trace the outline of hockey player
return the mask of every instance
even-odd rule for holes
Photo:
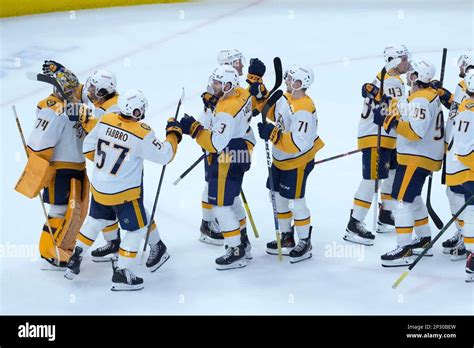
[[[474,72],[469,72],[465,75],[464,82],[466,97],[460,104],[458,108],[458,113],[453,124],[452,130],[453,134],[451,142],[448,148],[447,157],[452,158],[452,171],[447,173],[446,179],[448,185],[462,185],[465,191],[465,200],[467,201],[474,193],[474,131],[472,126],[474,123]],[[474,251],[474,203],[470,203],[465,209],[464,214],[464,223],[462,227],[462,239],[463,237],[467,256],[465,271],[466,271],[466,282],[474,282],[474,261],[472,256]]]
[[[255,143],[248,140],[249,134],[252,130],[250,126],[252,115],[252,101],[250,93],[239,86],[238,73],[232,66],[222,65],[214,70],[210,79],[213,93],[218,99],[207,129],[198,121],[194,117],[187,115],[180,120],[184,134],[190,135],[209,155],[206,159],[207,163],[208,187],[207,201],[212,207],[213,213],[218,223],[226,244],[226,253],[215,260],[217,270],[246,267],[246,244],[241,238],[241,230],[238,216],[233,208],[236,198],[240,194],[244,173],[250,169],[250,156]]]
[[[119,111],[117,104],[119,95],[116,89],[117,85],[115,74],[105,70],[95,70],[88,78],[85,85],[80,84],[78,89],[76,95],[82,105],[79,111],[79,120],[83,130],[86,134],[90,132],[104,114]],[[120,235],[118,225],[118,220],[103,229],[103,236],[107,243],[103,246],[96,249],[91,252],[94,261],[99,262],[110,261],[110,255],[114,257],[118,253],[120,241]],[[62,64],[52,60],[46,60],[42,67],[44,73],[51,76],[56,72],[64,71],[66,68]]]
[[[48,221],[44,226],[39,245],[41,257],[56,268],[64,268],[72,252],[77,233],[87,213],[89,187],[85,167],[85,159],[82,152],[83,134],[78,123],[69,119],[67,115],[74,112],[79,81],[71,71],[64,69],[53,74],[66,95],[66,101],[56,88],[51,95],[39,102],[34,127],[27,144],[29,158],[25,169],[15,189],[31,198],[36,197],[44,187],[43,198],[45,203],[49,204]],[[51,236],[49,228],[51,228],[54,236],[54,241]]]
[[[305,195],[306,181],[314,166],[314,156],[325,145],[318,135],[318,123],[315,105],[306,92],[314,80],[314,74],[311,69],[294,65],[287,70],[284,77],[287,91],[271,111],[267,114],[274,123],[258,123],[260,138],[273,142],[273,161],[271,170],[273,179],[280,231],[282,232],[281,243],[284,255],[289,255],[291,264],[312,257],[311,237],[312,229],[310,212],[306,204]],[[272,254],[277,254],[277,242],[273,241],[267,244],[267,253]],[[298,235],[299,241],[295,247],[294,234],[291,227],[292,220],[294,223],[294,229]],[[270,188],[268,179],[266,188]]]
[[[344,240],[365,245],[373,245],[375,237],[365,226],[364,221],[372,203],[375,192],[375,179],[383,180],[381,191],[382,205],[378,214],[377,231],[382,233],[393,231],[394,222],[392,213],[395,208],[391,193],[396,166],[396,135],[394,131],[389,132],[381,131],[381,146],[378,161],[378,174],[377,171],[377,139],[378,127],[373,122],[373,112],[376,102],[380,101],[379,89],[380,85],[381,71],[373,82],[364,84],[362,88],[362,94],[364,102],[358,129],[358,148],[362,150],[362,180],[355,194],[354,201]],[[404,83],[400,76],[408,71],[410,54],[405,45],[389,45],[384,51],[385,62],[395,68],[388,70],[385,76],[383,94],[398,100],[405,96],[405,90]]]
[[[225,242],[212,213],[212,205],[207,202],[208,193],[207,174],[209,166],[205,160],[205,167],[206,185],[202,195],[202,199],[203,217],[201,225],[201,232],[200,241],[214,245],[221,245]],[[268,94],[262,78],[266,70],[265,64],[256,58],[251,59],[246,81],[249,85],[249,91],[252,96],[252,108],[260,111]],[[247,261],[252,258],[251,251],[251,245],[247,235],[246,222],[246,214],[240,196],[236,197],[232,208],[239,219],[242,243],[245,245]],[[219,65],[230,65],[235,68],[239,76],[243,76],[243,68],[245,65],[245,59],[241,52],[235,49],[230,50],[223,50],[218,55],[218,61]],[[209,81],[207,92],[203,93],[202,97],[204,104],[204,109],[199,120],[205,129],[209,129],[213,111],[218,99],[213,93],[211,86],[211,81]],[[255,145],[255,137],[252,129],[249,127],[244,139]]]
[[[86,156],[94,161],[94,168],[91,184],[92,197],[89,215],[78,236],[73,254],[68,262],[65,277],[72,280],[80,271],[80,265],[84,254],[94,241],[101,229],[118,219],[125,235],[120,244],[118,262],[112,261],[113,270],[112,291],[142,290],[143,286],[143,279],[134,275],[129,268],[137,255],[140,242],[147,232],[147,225],[150,217],[144,206],[143,177],[143,163],[145,159],[162,164],[167,164],[173,159],[182,136],[181,126],[175,119],[169,119],[166,128],[167,136],[164,142],[158,141],[150,127],[141,121],[145,116],[148,102],[140,90],[130,90],[119,97],[118,104],[121,113],[111,113],[103,116],[85,139],[83,150]],[[162,265],[169,257],[166,246],[160,238],[158,231],[153,225],[149,236],[150,252],[146,265],[152,272]]]
[[[436,86],[441,100],[445,106],[450,110],[449,114],[449,118],[446,124],[445,143],[446,149],[452,140],[452,131],[453,125],[456,119],[458,107],[467,96],[464,79],[460,80],[453,95],[446,89],[440,86]],[[450,257],[453,261],[465,259],[467,255],[466,249],[464,245],[461,230],[464,223],[461,216],[456,219],[455,224],[457,230],[453,236],[442,243],[444,253],[452,255]],[[450,206],[451,212],[454,215],[460,208],[464,202],[464,197],[465,191],[463,185],[458,185],[452,186],[447,183],[446,191]],[[459,76],[463,79],[467,72],[474,68],[474,51],[467,51],[460,56],[458,63],[460,71]],[[445,165],[446,173],[452,173],[457,167],[457,160],[452,156],[446,156]]]
[[[383,105],[388,100],[390,107],[388,111],[388,117],[384,114],[386,110],[380,105],[374,109],[374,123],[384,126],[388,134],[393,128],[397,134],[397,165],[392,192],[392,197],[398,201],[395,214],[395,222],[398,246],[393,250],[381,256],[382,265],[386,267],[407,266],[414,262],[413,255],[417,253],[431,241],[431,232],[428,222],[428,214],[427,209],[421,197],[422,188],[426,178],[431,172],[440,170],[444,152],[444,124],[440,101],[436,89],[432,88],[430,84],[436,71],[432,64],[423,60],[411,61],[411,67],[407,74],[408,84],[411,88],[409,97],[397,103],[388,96],[384,97]],[[416,237],[412,239],[413,229]]]

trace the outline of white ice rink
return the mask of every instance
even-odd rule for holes
[[[74,281],[64,280],[62,272],[41,272],[37,245],[44,218],[38,200],[29,200],[12,190],[26,162],[10,106],[16,104],[26,135],[31,132],[37,102],[48,95],[51,87],[24,78],[27,71],[39,72],[44,58],[57,60],[76,72],[82,82],[96,68],[107,68],[117,75],[119,91],[140,87],[148,98],[150,106],[146,121],[163,138],[166,119],[172,116],[183,86],[187,96],[181,112],[197,115],[202,106],[200,95],[204,90],[220,49],[237,47],[247,58],[258,57],[267,64],[267,86],[273,86],[272,57],[280,56],[285,67],[294,63],[312,66],[315,72],[315,84],[308,90],[318,109],[319,131],[327,146],[317,155],[319,159],[355,149],[358,122],[362,105],[360,85],[372,80],[383,64],[382,52],[385,45],[394,42],[405,43],[415,57],[431,60],[440,69],[442,47],[448,48],[445,86],[453,91],[459,79],[456,61],[462,51],[473,48],[473,1],[330,1],[310,2],[272,2],[268,1],[165,4],[57,13],[0,20],[1,45],[0,96],[1,161],[0,314],[467,314],[474,314],[474,286],[464,282],[464,261],[452,262],[441,251],[440,242],[434,247],[435,256],[421,261],[396,291],[390,287],[404,268],[386,269],[380,266],[380,255],[395,247],[395,235],[377,235],[374,247],[364,247],[346,243],[342,239],[361,174],[360,154],[317,166],[308,181],[306,194],[312,214],[313,229],[313,259],[293,265],[266,254],[264,244],[274,238],[271,204],[264,186],[267,173],[263,141],[257,143],[252,170],[246,175],[243,186],[261,236],[256,240],[248,226],[254,257],[246,268],[224,272],[215,271],[214,259],[223,253],[223,249],[198,242],[204,169],[200,166],[176,187],[171,184],[202,152],[197,144],[187,137],[182,142],[175,160],[168,166],[156,216],[161,235],[172,257],[157,273],[148,273],[143,265],[133,270],[145,279],[145,289],[139,292],[116,293],[110,292],[111,264],[95,264],[86,256],[80,274]],[[159,165],[147,162],[145,170],[145,204],[151,210],[161,170]],[[445,223],[450,217],[448,202],[438,172],[434,176],[433,205]],[[441,240],[452,235],[453,228]],[[372,212],[367,221],[370,228]]]

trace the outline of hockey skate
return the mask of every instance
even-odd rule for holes
[[[378,216],[376,232],[384,234],[385,233],[390,233],[395,232],[395,225],[394,218],[391,210],[384,210],[380,204],[380,208]]]
[[[308,237],[303,239],[300,239],[297,245],[291,250],[289,254],[290,258],[290,263],[296,263],[311,258],[312,256],[311,249],[312,251],[311,239],[312,225],[310,228]]]
[[[50,259],[42,257],[41,256],[41,260],[40,269],[43,271],[65,271],[66,269],[67,263],[68,262],[64,261],[59,262],[59,267],[56,260],[57,259]]]
[[[220,257],[215,260],[217,270],[225,270],[237,268],[242,268],[246,266],[245,253],[245,248],[243,244],[241,244],[236,247],[227,247],[224,255]]]
[[[120,238],[117,238],[117,239],[110,241],[107,242],[107,244],[94,250],[91,253],[93,262],[110,262],[112,258],[117,258],[117,255],[119,250],[120,242]]]
[[[453,261],[457,261],[461,260],[466,259],[468,255],[468,251],[466,249],[464,244],[461,238],[461,243],[459,243],[454,247],[450,250],[450,260]]]
[[[457,230],[453,236],[442,243],[443,251],[444,254],[450,254],[451,249],[452,249],[463,243],[463,239],[462,237],[461,230]]]
[[[411,245],[405,246],[398,246],[393,250],[381,256],[382,264],[383,267],[395,267],[410,266],[414,262],[414,258],[412,250]]]
[[[200,225],[200,230],[201,234],[199,240],[204,243],[212,245],[220,246],[224,245],[224,238],[220,232],[218,224],[214,221],[209,222],[207,221],[202,220],[201,227]]]
[[[412,242],[411,246],[413,255],[420,255],[429,244],[431,241],[431,237],[416,237]],[[424,256],[433,256],[433,253],[431,247],[425,254]]]
[[[466,272],[466,277],[465,281],[468,282],[474,282],[474,265],[473,254],[472,252],[468,252],[468,256],[467,257],[465,270]]]
[[[151,271],[149,272],[154,272],[159,268],[168,260],[170,256],[168,252],[167,253],[167,248],[165,244],[160,240],[156,245],[150,246],[150,253],[146,263],[146,267]]]
[[[80,273],[80,267],[82,260],[82,255],[81,255],[83,250],[80,246],[76,246],[74,250],[74,252],[71,257],[67,263],[66,269],[64,275],[66,279],[70,280],[74,279],[74,277]]]
[[[292,227],[292,231],[288,232],[282,232],[281,235],[281,243],[282,255],[285,256],[289,256],[291,250],[295,247],[294,232]],[[277,245],[277,241],[275,240],[268,243],[267,244],[267,253],[271,255],[278,255]]]
[[[363,222],[359,221],[352,217],[352,210],[349,222],[346,229],[346,235],[342,238],[349,242],[370,246],[374,244],[375,236],[371,232],[367,230]]]
[[[117,268],[115,259],[112,259],[112,265],[113,271],[112,284],[111,291],[136,291],[144,289],[143,279],[134,275],[130,270],[126,269],[121,269]]]

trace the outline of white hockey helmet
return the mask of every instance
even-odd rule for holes
[[[309,88],[309,86],[313,83],[314,79],[314,73],[312,69],[308,67],[303,67],[296,65],[292,65],[285,73],[284,77],[285,81],[289,77],[291,77],[292,81],[301,81],[301,87],[297,89],[305,88]],[[293,86],[291,87],[296,90]]]
[[[407,59],[411,57],[410,53],[406,46],[402,44],[391,44],[384,48],[384,56],[385,62],[388,62],[393,59],[400,58],[407,55]]]
[[[116,90],[117,83],[115,75],[112,72],[104,70],[96,70],[88,77],[86,84],[86,89],[91,85],[95,87],[95,93],[96,97],[102,97],[102,96],[114,93]]]
[[[218,54],[217,60],[219,65],[229,65],[233,66],[233,65],[236,60],[240,60],[243,66],[244,64],[245,66],[245,58],[241,52],[239,50],[235,49],[228,49],[226,50],[221,50]]]
[[[145,117],[145,113],[148,106],[148,102],[142,91],[137,89],[133,89],[127,91],[119,96],[117,104],[120,110],[121,114],[125,116],[130,117],[136,120],[141,120]]]
[[[465,76],[464,79],[466,90],[471,93],[474,93],[474,70],[470,70]]]
[[[215,80],[222,83],[222,92],[225,94],[229,92],[233,89],[239,84],[239,80],[238,73],[233,67],[226,65],[221,65],[214,70],[211,76],[211,81]],[[231,87],[227,90],[224,90],[227,83],[231,83]]]
[[[470,66],[474,67],[474,51],[466,51],[459,57],[458,61],[458,65],[460,68],[464,66],[466,68]]]
[[[424,60],[415,60],[411,62],[410,70],[407,73],[407,75],[411,80],[413,82],[419,81],[428,84],[434,77],[436,70],[433,64]],[[416,72],[417,77],[412,80],[410,76]]]

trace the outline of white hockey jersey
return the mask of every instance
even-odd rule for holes
[[[373,112],[374,102],[369,98],[365,98],[358,128],[358,148],[361,149],[377,147],[377,140],[378,126],[373,123]],[[396,71],[392,70],[387,72],[384,79],[384,94],[391,97],[396,100],[399,100],[405,97],[405,88],[404,83],[399,74]],[[381,132],[381,147],[389,149],[394,149],[396,146],[396,132],[392,129],[388,134],[382,127]],[[372,83],[376,85],[379,89],[381,84],[381,72],[379,72],[376,78]]]
[[[94,168],[91,181],[91,191],[95,200],[104,205],[118,205],[139,198],[142,192],[143,163],[145,159],[165,165],[172,160],[177,150],[177,137],[171,134],[167,136],[166,141],[161,142],[155,138],[155,134],[147,124],[131,120],[114,113],[105,114],[85,139],[83,150],[85,155],[94,161]]]
[[[452,130],[452,139],[446,156],[450,159],[450,165],[446,167],[446,183],[450,186],[460,185],[468,181],[474,181],[474,99],[468,98],[463,100],[459,106],[458,111]]]
[[[437,171],[441,168],[444,151],[444,125],[443,114],[440,101],[436,90],[432,88],[427,88],[411,93],[406,102],[400,101],[398,104],[400,115],[400,119],[396,130],[397,134],[397,160],[399,164],[406,165],[412,165],[432,171]]]
[[[278,168],[284,170],[289,170],[305,166],[310,161],[314,160],[315,155],[325,144],[318,135],[318,122],[316,108],[311,98],[307,95],[298,99],[293,99],[290,93],[285,93],[283,97],[278,100],[273,111],[271,108],[268,115],[270,119],[276,122],[276,127],[283,131],[277,143],[273,145],[272,151],[273,157],[273,164]]]
[[[197,136],[196,140],[200,146],[210,153],[218,153],[225,149],[233,139],[243,139],[248,145],[248,149],[251,151],[256,142],[254,134],[250,124],[252,117],[252,99],[250,93],[241,87],[236,87],[234,95],[219,99],[219,100],[213,113],[202,113],[200,119],[204,128]]]
[[[85,168],[85,159],[82,150],[84,135],[80,126],[80,123],[70,120],[64,112],[64,105],[62,100],[52,94],[38,103],[35,124],[27,144],[28,150],[51,162],[52,166],[56,169],[72,169],[81,170]]]
[[[455,123],[456,117],[458,114],[458,108],[462,102],[466,97],[464,80],[461,80],[456,87],[451,106],[449,113],[449,117],[446,123],[445,136],[445,145],[447,149],[452,140],[453,131],[453,127]],[[453,154],[446,153],[445,165],[446,167],[446,172],[453,173],[457,171],[458,167],[458,162],[455,158]]]

